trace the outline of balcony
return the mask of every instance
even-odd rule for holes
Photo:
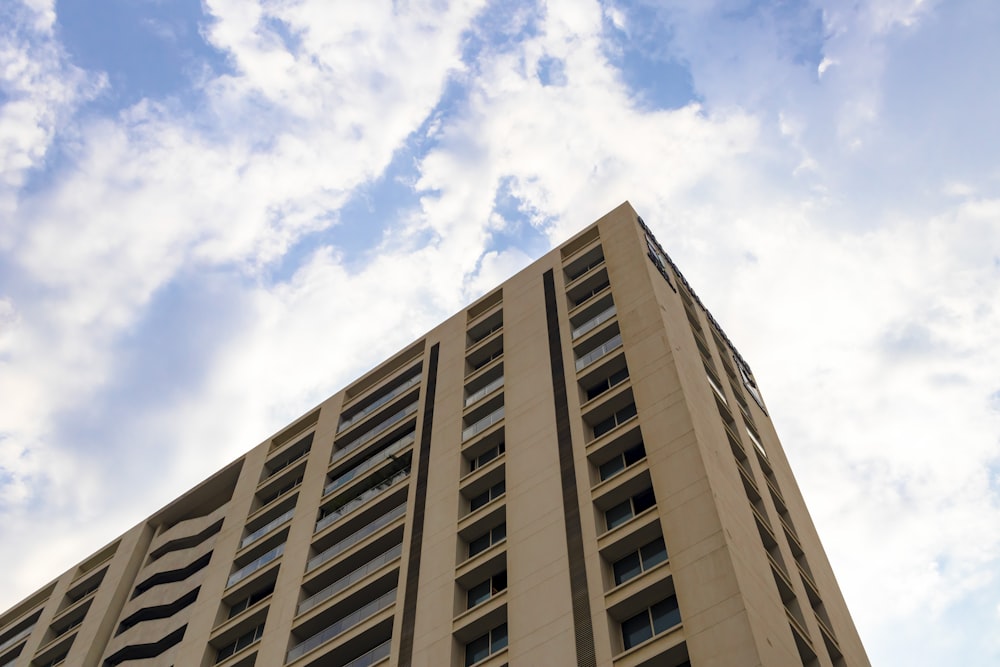
[[[464,442],[484,431],[500,421],[504,416],[504,405],[500,407],[463,430],[462,435],[462,441]]]
[[[302,601],[297,607],[297,614],[301,614],[313,608],[354,584],[400,556],[402,551],[402,545],[398,544],[357,569]]]
[[[387,393],[348,418],[341,421],[340,425],[338,426],[337,433],[345,431],[352,425],[361,421],[366,417],[406,391],[419,383],[422,377],[418,372],[417,374],[395,387]]]
[[[305,571],[312,571],[353,546],[405,514],[407,508],[405,503],[394,508],[365,526],[326,549],[309,560]]]
[[[388,640],[348,663],[343,667],[369,667],[390,656],[391,640]]]
[[[318,532],[331,524],[348,513],[364,504],[383,491],[409,475],[411,469],[407,468],[363,492],[359,495],[333,510],[329,511],[323,510],[324,514],[317,522],[314,532]]]
[[[497,378],[478,390],[471,394],[465,399],[464,406],[467,407],[477,402],[483,398],[504,385],[504,376],[501,376]]]
[[[393,604],[396,598],[397,589],[393,589],[335,622],[327,628],[296,645],[287,654],[286,662],[291,662],[313,649],[332,639]]]
[[[293,507],[274,519],[244,537],[240,543],[240,550],[263,537],[284,523],[291,519],[294,514],[295,509]]]
[[[601,345],[580,357],[576,361],[576,369],[578,372],[582,370],[613,351],[621,347],[622,343],[621,335],[617,334]]]
[[[576,327],[572,331],[572,339],[575,340],[594,329],[600,325],[614,317],[616,313],[616,309],[613,303],[612,305],[598,314]]]
[[[387,459],[394,458],[394,454],[413,443],[415,435],[411,433],[407,436],[396,441],[348,471],[340,475],[331,481],[324,487],[323,496],[325,496],[356,478],[361,474],[375,467]]]
[[[331,463],[339,459],[349,452],[369,443],[379,435],[386,432],[390,428],[408,417],[417,411],[418,402],[415,401],[398,412],[391,415],[384,421],[374,428],[366,431],[346,445],[336,450],[330,458]]]
[[[27,636],[31,634],[36,624],[32,624],[18,632],[11,637],[1,643],[0,644],[0,652],[16,644]]]
[[[267,565],[282,555],[285,545],[283,543],[265,553],[247,565],[232,573],[227,582],[227,588],[232,586],[248,577],[254,573]]]

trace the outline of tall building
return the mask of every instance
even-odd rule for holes
[[[632,208],[625,203],[291,424],[0,616],[0,665],[327,666],[518,667],[851,666],[869,663],[749,367]]]

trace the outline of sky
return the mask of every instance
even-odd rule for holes
[[[873,665],[1000,665],[1000,43],[1000,6],[993,0],[773,0],[411,0],[348,2],[317,0],[5,0],[0,3],[0,610],[12,605],[621,202],[631,201],[752,367]]]

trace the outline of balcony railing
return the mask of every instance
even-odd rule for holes
[[[335,452],[331,460],[337,460],[347,449],[354,449],[363,445],[370,441],[400,421],[416,412],[418,405],[418,400],[414,402],[390,416],[388,418],[349,443],[346,448]]]
[[[307,573],[315,569],[361,541],[406,513],[406,503],[396,507],[355,532],[326,549],[309,560],[306,569]]]
[[[246,578],[276,559],[283,553],[285,545],[282,543],[264,554],[242,568],[231,574],[227,582],[227,588],[230,587]]]
[[[356,450],[365,443],[353,443],[342,449],[335,451],[331,457],[331,464],[335,463]],[[415,441],[415,431],[410,431],[389,446],[392,447],[398,444],[400,448],[404,447]]]
[[[360,421],[375,411],[420,382],[422,376],[418,373],[400,385],[394,388],[387,394],[381,397],[358,412],[349,418],[342,421],[338,427],[337,432],[339,433],[347,429],[352,425]]]
[[[414,440],[414,434],[410,434],[407,438],[403,438],[393,443],[345,473],[339,476],[330,482],[324,487],[323,494],[324,496],[328,494],[352,480],[362,473],[374,467],[388,458],[391,458],[394,453],[411,444]]]
[[[494,391],[504,385],[504,377],[500,375],[500,377],[492,381],[466,398],[464,405],[467,407],[475,403]]]
[[[241,549],[256,541],[272,531],[280,525],[291,519],[294,514],[294,507],[287,511],[261,527],[246,536],[241,540],[240,545]]]
[[[302,601],[298,606],[297,613],[300,614],[311,609],[364,578],[381,567],[399,556],[402,551],[402,545],[398,544],[357,569]]]
[[[576,370],[579,371],[623,345],[620,333],[616,335],[601,345],[576,360]]]
[[[462,435],[463,442],[466,441],[490,427],[501,420],[504,416],[504,406],[500,406],[499,408],[463,430]]]
[[[385,658],[390,656],[391,640],[388,640],[348,663],[343,667],[368,667]]]
[[[353,510],[364,504],[369,500],[397,482],[409,475],[410,470],[408,468],[401,471],[390,478],[368,489],[356,497],[321,517],[317,522],[314,532],[318,532]]]
[[[0,651],[4,650],[9,647],[16,644],[21,640],[30,635],[36,624],[32,624],[1,643],[0,644]]]
[[[319,646],[391,605],[395,602],[397,589],[393,589],[383,595],[335,622],[320,632],[310,637],[294,647],[287,654],[286,662],[291,662],[311,650]]]
[[[574,340],[582,336],[613,317],[616,313],[616,309],[613,303],[608,308],[579,326],[573,329],[572,334],[572,339]]]

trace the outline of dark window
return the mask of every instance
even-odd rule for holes
[[[664,541],[661,537],[643,546],[638,550],[613,563],[614,581],[617,586],[637,576],[655,565],[665,561],[668,557]]]
[[[629,649],[679,624],[681,619],[675,595],[671,596],[621,623],[621,626],[624,648]]]
[[[485,634],[473,640],[466,645],[466,656],[465,665],[468,667],[482,660],[506,647],[508,642],[507,631],[507,624],[505,623]]]
[[[587,400],[591,400],[602,394],[625,380],[629,377],[628,369],[625,368],[618,371],[587,389],[586,392]]]
[[[600,477],[602,481],[608,479],[626,468],[643,459],[646,455],[643,443],[640,442],[599,467]]]
[[[600,284],[590,291],[582,295],[573,303],[573,307],[578,306],[592,297],[608,288],[611,284],[607,281],[605,281]]]
[[[593,426],[594,437],[596,438],[612,430],[637,414],[635,403],[626,406],[608,418]]]
[[[263,623],[252,630],[240,636],[233,642],[224,646],[218,650],[216,661],[217,664],[261,639],[263,633],[264,625]]]
[[[228,614],[228,618],[232,618],[267,597],[273,593],[274,585],[272,584],[252,593],[245,598],[237,602],[231,606]]]
[[[641,492],[619,504],[605,511],[606,526],[608,531],[627,522],[636,515],[655,505],[655,497],[651,488],[641,491]]]
[[[470,462],[470,471],[473,471],[483,466],[496,458],[505,452],[505,442],[500,442],[499,444],[491,448],[482,454],[474,458]]]
[[[469,558],[470,558],[484,551],[493,545],[505,539],[506,535],[506,525],[503,523],[479,537],[474,539],[469,542]]]
[[[474,511],[485,505],[491,501],[497,498],[505,493],[505,481],[503,479],[486,491],[476,496],[470,500],[470,511]]]
[[[469,609],[481,603],[486,601],[507,588],[507,573],[504,571],[469,589],[467,593],[467,608]]]

